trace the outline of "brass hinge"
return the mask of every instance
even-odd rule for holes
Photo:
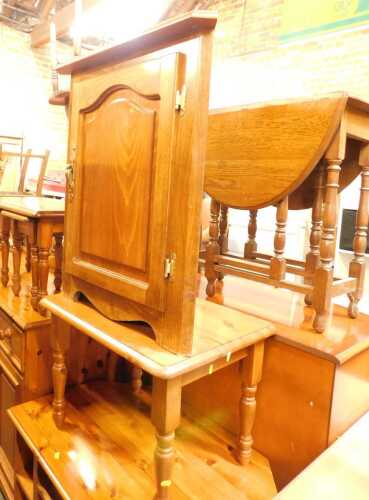
[[[165,259],[164,264],[164,278],[167,279],[173,279],[175,267],[175,264],[176,256],[173,252],[170,256]]]
[[[68,197],[68,201],[70,201],[73,199],[74,191],[74,175],[73,164],[69,164],[71,165],[68,165],[65,172],[66,178],[66,189]]]
[[[176,94],[176,98],[175,107],[176,111],[183,111],[185,110],[186,92],[186,87],[187,86],[183,85],[182,90],[177,90]]]
[[[68,201],[72,201],[74,194],[74,169],[76,158],[77,151],[77,147],[76,146],[72,148],[71,155],[71,164],[66,167],[65,176],[66,174],[66,189],[68,196]]]

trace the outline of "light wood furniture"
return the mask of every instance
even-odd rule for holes
[[[43,298],[43,305],[52,312],[53,376],[54,385],[53,418],[49,399],[14,408],[11,413],[15,425],[26,441],[31,443],[33,452],[59,491],[64,491],[64,498],[82,495],[83,487],[76,471],[67,479],[65,473],[65,464],[70,462],[74,434],[85,418],[81,412],[81,390],[71,391],[69,398],[72,404],[66,404],[64,393],[67,374],[66,355],[72,336],[67,326],[75,328],[132,363],[135,367],[132,385],[135,397],[146,402],[151,401],[151,419],[156,431],[155,463],[157,498],[168,498],[171,490],[175,499],[177,488],[183,488],[183,476],[179,475],[179,484],[173,483],[172,470],[176,454],[173,447],[175,430],[179,427],[178,433],[187,431],[180,427],[182,387],[232,364],[239,366],[239,375],[243,390],[238,404],[240,415],[239,436],[236,442],[235,455],[241,464],[247,465],[251,459],[252,433],[256,404],[255,394],[261,377],[264,339],[273,333],[273,327],[265,321],[201,300],[197,302],[193,354],[189,356],[174,354],[158,346],[149,327],[143,325],[119,324],[106,318],[89,305],[74,301],[63,294]],[[122,428],[120,440],[124,438],[127,419],[142,428],[139,423],[143,419],[128,409],[129,403],[116,407],[121,400],[113,393],[113,399],[94,395],[95,403],[90,417],[94,422],[99,413],[107,428],[107,417],[112,411],[111,423],[112,429],[107,430],[106,441],[100,434],[81,437],[89,440],[89,449],[98,450],[102,441],[107,443],[118,438],[111,431]],[[123,449],[112,453],[118,470],[108,479],[93,466],[93,474],[98,474],[97,480],[89,492],[90,498],[103,498],[103,492],[108,489],[123,497],[128,492],[122,488],[137,488],[135,483],[124,486],[120,469],[126,467]],[[143,396],[140,381],[142,370],[153,376],[152,397]],[[132,464],[130,473],[138,483],[147,482],[146,468],[142,469],[137,463]],[[153,443],[144,430],[144,439],[135,444],[138,456],[147,455],[146,443]],[[241,468],[237,497],[243,498],[244,492]],[[152,475],[145,494],[154,493]],[[99,394],[109,394],[113,389],[110,385],[101,390]],[[59,441],[66,432],[69,437],[66,446]],[[55,450],[60,453],[60,461],[55,461]],[[107,414],[104,410],[105,404],[112,408]],[[40,442],[41,433],[44,439],[44,446]],[[112,460],[107,454],[103,460]],[[147,422],[143,429],[149,429]],[[41,414],[45,416],[45,420],[40,418]],[[34,412],[28,410],[35,407]]]
[[[313,325],[316,331],[324,332],[332,297],[347,293],[350,299],[349,316],[355,318],[358,312],[358,303],[362,295],[365,270],[364,253],[366,248],[369,206],[369,104],[341,92],[320,98],[226,110],[218,110],[210,113],[205,188],[213,200],[211,208],[210,237],[206,260],[206,273],[208,280],[208,296],[213,296],[215,279],[223,279],[224,274],[230,274],[304,293],[308,304],[312,303],[316,312]],[[348,278],[339,279],[334,276],[334,261],[337,219],[337,194],[361,173],[361,190],[358,194],[358,210],[354,243],[354,256],[350,265]],[[284,258],[288,211],[312,208],[312,225],[309,251],[304,262]],[[227,226],[227,207],[250,210],[249,235],[242,258],[227,253],[224,242]],[[258,253],[256,244],[257,210],[270,205],[277,206],[274,256]],[[300,277],[300,281],[288,279],[289,274]]]
[[[73,327],[132,364],[132,388],[137,400],[151,401],[151,419],[156,431],[155,465],[156,499],[168,499],[173,488],[174,432],[180,424],[182,387],[234,363],[239,365],[243,391],[239,401],[240,423],[235,455],[240,463],[247,466],[251,457],[253,425],[256,405],[255,395],[262,372],[264,340],[274,332],[270,323],[195,298],[198,249],[206,131],[211,34],[216,22],[214,15],[197,11],[160,25],[135,39],[75,61],[58,70],[72,73],[72,87],[70,99],[70,152],[72,163],[68,171],[64,261],[65,269],[63,293],[42,298],[40,305],[52,314],[53,383],[54,387],[53,412],[48,409],[45,423],[58,440],[71,431],[70,415],[76,415],[74,405],[66,407],[65,388],[67,374],[66,357]],[[76,492],[73,474],[65,483],[65,469],[55,468],[55,455],[69,463],[71,449],[55,450],[34,441],[39,432],[39,412],[32,417],[24,406],[12,410],[15,426],[60,494],[66,488],[65,497],[83,497],[83,484]],[[119,462],[109,478],[99,470],[99,480],[89,488],[89,497],[102,498],[109,493],[122,499],[130,487],[121,482],[119,473],[126,444],[113,455]],[[152,396],[148,397],[141,389],[142,370],[153,377]],[[131,466],[133,474],[142,485],[147,480],[145,468],[135,461]],[[100,436],[91,432],[91,447],[100,451]],[[95,407],[96,412],[104,411],[105,402],[99,399]],[[239,466],[239,485],[242,492],[242,468]],[[124,428],[127,416],[124,411],[120,419]],[[130,425],[135,426],[138,418],[136,412]],[[150,481],[147,491],[155,492]],[[112,408],[113,416],[122,411]],[[111,430],[120,428],[115,422]],[[76,417],[84,418],[79,410]]]
[[[369,316],[363,313],[354,321],[348,317],[344,307],[335,306],[326,331],[319,336],[310,328],[314,312],[310,306],[304,306],[302,298],[296,293],[294,299],[300,299],[300,305],[287,308],[284,314],[286,322],[294,313],[295,321],[291,326],[283,325],[281,316],[277,316],[284,303],[278,308],[278,292],[254,282],[229,276],[226,290],[223,295],[219,284],[213,300],[240,311],[255,314],[258,309],[263,315],[262,303],[268,306],[268,319],[275,325],[276,335],[266,341],[263,376],[258,388],[258,400],[254,430],[254,447],[269,459],[278,490],[283,487],[294,478],[364,414],[369,411]],[[229,367],[183,389],[183,407],[186,415],[197,421],[203,421],[206,426],[224,429],[236,436],[238,431],[238,416],[235,407],[240,396],[239,376],[236,367]],[[205,297],[206,279],[201,282],[201,296]],[[284,302],[291,293],[283,290]]]
[[[337,500],[345,500],[351,498],[357,500],[367,500],[369,489],[369,473],[367,465],[369,458],[369,414],[367,413],[306,469],[293,481],[274,498],[278,500],[313,500],[331,497]]]
[[[50,319],[44,318],[30,308],[25,291],[18,297],[14,298],[10,290],[6,288],[0,288],[0,441],[0,482],[3,490],[9,498],[13,498],[14,486],[14,470],[13,466],[16,452],[15,430],[6,412],[9,407],[22,402],[48,393],[52,387],[49,372],[52,360],[49,338]]]
[[[9,278],[9,268],[8,264],[9,252],[9,236],[11,231],[13,243],[13,265],[12,288],[14,295],[18,297],[21,287],[20,265],[21,261],[21,246],[22,240],[26,235],[31,247],[31,258],[32,278],[31,299],[32,307],[37,311],[39,300],[47,294],[47,288],[49,268],[49,254],[53,236],[55,240],[55,291],[59,293],[61,286],[62,244],[64,220],[64,200],[59,200],[40,197],[0,197],[0,214],[2,246],[2,262],[1,277],[2,285],[6,288]]]
[[[153,472],[152,457],[155,446],[154,429],[147,415],[147,408],[144,404],[138,405],[129,388],[121,384],[107,385],[103,383],[81,385],[68,397],[67,412],[69,425],[67,429],[58,429],[52,415],[51,397],[47,397],[11,409],[10,416],[18,432],[18,440],[21,450],[15,476],[22,491],[26,490],[26,498],[32,498],[33,491],[40,486],[52,499],[103,499],[111,497],[140,500],[152,498],[152,493],[155,489],[155,478]],[[242,500],[246,497],[251,500],[268,500],[275,496],[276,490],[268,461],[257,452],[253,452],[252,465],[244,469],[240,478],[239,467],[226,448],[234,447],[234,439],[224,432],[219,435],[210,433],[187,419],[182,418],[180,428],[176,436],[177,457],[173,467],[172,499],[201,499],[218,500],[220,495],[225,498]]]
[[[22,273],[22,289],[18,297],[14,297],[10,288],[0,288],[0,483],[1,489],[9,499],[20,498],[16,496],[16,478],[15,463],[17,459],[17,453],[16,432],[6,412],[9,407],[48,394],[52,389],[52,381],[50,375],[52,364],[52,354],[50,344],[50,326],[51,320],[42,316],[31,307],[30,302],[31,277],[29,273]],[[109,365],[109,360],[106,349],[94,342],[87,342],[87,338],[75,331],[72,338],[71,355],[68,360],[68,382],[74,384],[106,377]],[[50,289],[53,282],[50,278]]]
[[[114,320],[144,320],[154,329],[158,344],[176,352],[191,353],[201,205],[207,126],[209,77],[211,60],[212,31],[216,23],[215,14],[197,11],[163,24],[137,38],[79,59],[58,68],[59,73],[71,73],[69,152],[71,164],[68,170],[66,205],[64,291],[72,297],[79,293],[85,295],[101,313]]]

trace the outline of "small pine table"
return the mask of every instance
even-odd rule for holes
[[[268,322],[216,304],[197,299],[194,331],[195,341],[193,351],[189,356],[172,353],[158,346],[152,334],[152,330],[145,324],[114,322],[102,315],[88,303],[73,300],[63,293],[42,299],[42,306],[51,312],[52,318],[53,379],[54,389],[53,411],[55,423],[60,430],[68,432],[68,423],[65,419],[66,413],[65,387],[67,378],[66,353],[69,347],[72,327],[80,331],[103,345],[132,364],[132,388],[135,395],[140,398],[142,370],[147,372],[153,376],[153,386],[151,399],[151,419],[156,429],[156,439],[155,462],[157,499],[168,499],[172,479],[172,471],[175,455],[173,446],[175,429],[180,425],[182,387],[236,362],[240,362],[240,374],[242,385],[240,404],[240,423],[239,434],[236,450],[236,457],[240,464],[246,464],[250,461],[252,446],[252,429],[255,416],[257,383],[261,380],[263,362],[264,340],[274,333],[274,327]],[[20,429],[22,425],[18,422],[16,426]]]

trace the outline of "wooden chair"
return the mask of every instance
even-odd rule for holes
[[[362,295],[365,270],[364,254],[367,242],[369,185],[369,103],[352,98],[342,92],[319,98],[227,110],[219,110],[209,115],[209,126],[205,189],[212,198],[209,241],[206,257],[207,294],[211,297],[215,291],[215,281],[223,278],[224,274],[230,274],[303,293],[308,304],[312,304],[316,312],[313,327],[320,333],[326,328],[332,297],[347,293],[350,301],[348,312],[353,319],[358,315],[358,304]],[[337,221],[337,194],[361,174],[362,178],[353,248],[354,257],[350,265],[348,278],[340,279],[333,275]],[[286,228],[289,209],[298,210],[312,208],[312,223],[309,252],[304,262],[285,258]],[[244,259],[227,253],[227,207],[250,210],[248,240],[244,246]],[[271,205],[277,206],[274,255],[256,252],[257,211]],[[288,279],[288,274],[303,277],[303,283]]]
[[[18,196],[41,196],[45,175],[50,154],[50,150],[45,150],[44,154],[33,154],[30,147],[25,153],[21,152],[11,152],[13,151],[0,150],[0,159],[10,157],[20,158],[21,164],[20,175],[17,190],[15,191],[0,191],[0,197]],[[31,159],[40,160],[40,169],[37,177],[36,188],[34,192],[28,190],[26,184],[27,176]],[[25,266],[28,273],[31,269],[31,245],[30,245],[27,237],[25,237],[24,242],[26,253],[26,259]]]

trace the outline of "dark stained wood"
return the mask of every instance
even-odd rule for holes
[[[351,97],[344,93],[335,93],[327,96],[311,99],[305,102],[293,101],[216,111],[210,114],[205,189],[217,204],[244,209],[256,210],[272,204],[277,205],[277,219],[274,243],[274,256],[257,254],[254,221],[250,218],[251,240],[245,244],[244,258],[223,256],[221,248],[215,246],[212,236],[208,244],[205,267],[208,280],[208,296],[213,298],[215,291],[215,281],[229,274],[287,289],[299,291],[305,295],[306,304],[313,304],[316,314],[312,324],[317,332],[322,333],[327,325],[327,318],[333,297],[347,293],[350,300],[348,314],[354,319],[358,313],[358,305],[364,285],[365,263],[360,248],[349,269],[349,278],[339,278],[333,275],[338,217],[337,196],[368,164],[367,144],[369,139],[369,104]],[[313,208],[313,220],[309,252],[304,263],[284,258],[285,228],[289,208],[296,209]],[[366,240],[368,213],[366,194],[366,176],[364,175],[359,205],[358,226],[354,245],[363,246]],[[219,227],[219,214],[213,209],[211,227]],[[289,280],[285,273],[303,276],[303,283]]]
[[[132,40],[71,63],[72,80],[70,108],[69,156],[66,215],[64,271],[64,292],[72,298],[82,294],[105,316],[118,321],[144,321],[153,328],[158,344],[174,352],[191,353],[192,345],[201,204],[206,143],[209,79],[211,59],[212,31],[217,20],[213,14],[198,12],[171,20]]]
[[[349,272],[349,276],[356,278],[357,282],[355,291],[349,294],[350,303],[349,308],[349,314],[352,318],[356,318],[358,314],[358,303],[363,294],[365,271],[365,253],[367,241],[369,218],[369,145],[363,146],[360,154],[361,180],[360,196],[358,210],[355,225],[355,234],[353,243],[354,257],[350,264]]]
[[[245,244],[244,251],[244,258],[253,258],[254,254],[257,250],[256,233],[257,235],[257,218],[258,210],[250,210],[249,212],[248,235],[248,239]]]
[[[274,204],[294,192],[303,181],[307,178],[323,155],[337,130],[347,102],[348,96],[340,92],[323,98],[262,105],[211,111],[209,115],[209,126],[205,181],[205,190],[212,197],[230,207],[248,209],[257,209]]]

